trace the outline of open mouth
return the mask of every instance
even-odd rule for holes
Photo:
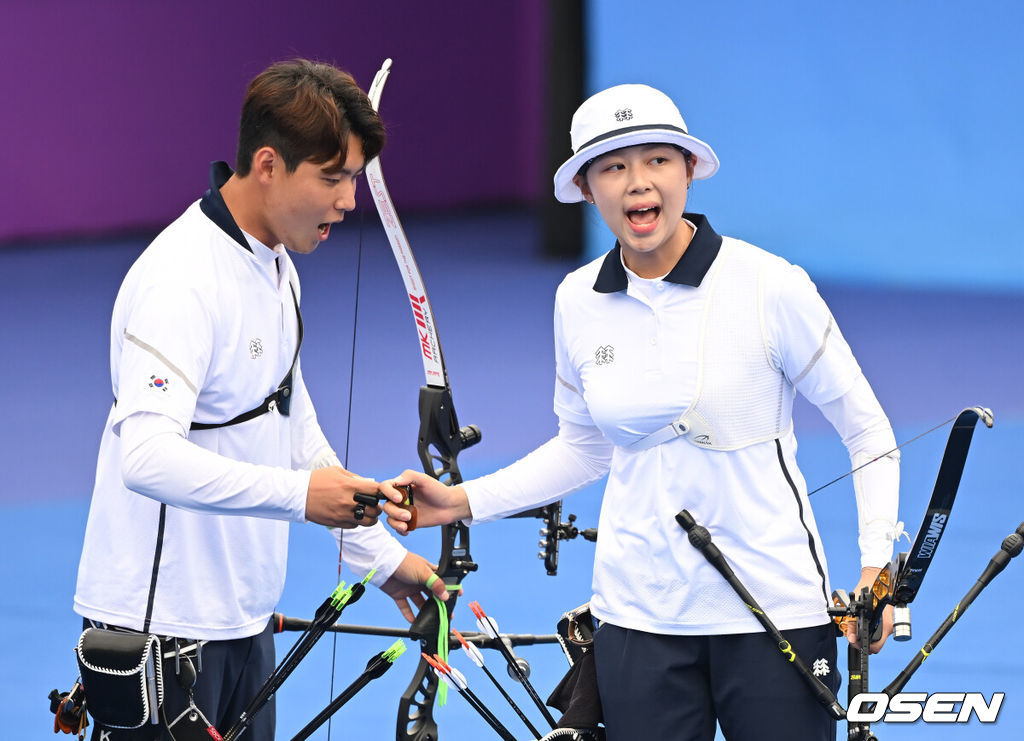
[[[331,224],[326,222],[322,223],[318,226],[318,232],[319,230],[321,240],[326,239],[329,235]]]
[[[657,206],[646,207],[627,211],[627,217],[630,222],[637,226],[648,226],[656,222],[660,214],[661,209]]]

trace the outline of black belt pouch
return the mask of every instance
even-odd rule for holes
[[[107,630],[100,628],[87,628],[81,635],[76,651],[89,712],[98,723],[111,728],[130,729],[140,728],[148,722],[157,723],[158,709],[163,699],[160,642],[155,635]]]

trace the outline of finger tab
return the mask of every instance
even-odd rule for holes
[[[410,520],[406,523],[408,532],[415,530],[417,525],[417,518],[418,512],[415,506],[402,504],[404,505],[397,505],[401,508],[404,509],[410,513]]]

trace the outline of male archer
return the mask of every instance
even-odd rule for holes
[[[116,299],[111,327],[111,380],[115,400],[104,426],[74,605],[87,626],[162,636],[165,660],[159,723],[131,730],[111,729],[95,718],[93,739],[156,739],[170,737],[167,728],[192,703],[216,728],[230,727],[276,665],[270,617],[283,591],[289,522],[312,522],[346,530],[343,555],[355,573],[378,569],[373,582],[391,596],[410,622],[433,569],[424,558],[406,551],[377,523],[378,507],[359,507],[353,496],[377,492],[377,482],[344,469],[320,427],[300,370],[299,351],[302,339],[299,280],[288,253],[311,254],[355,206],[356,179],[386,143],[383,123],[351,76],[329,65],[297,60],[272,65],[249,84],[242,110],[235,173],[223,161],[211,165],[210,188],[148,246],[127,274]],[[274,737],[274,712],[271,704],[248,727],[254,741]],[[180,667],[183,661],[198,673],[192,688]],[[430,591],[446,600],[445,584],[435,579]]]

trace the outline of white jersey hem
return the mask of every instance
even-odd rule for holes
[[[602,612],[591,604],[591,614],[602,623],[609,623],[623,628],[661,635],[687,635],[691,636],[744,634],[765,632],[764,628],[752,615],[741,620],[727,621],[718,621],[711,623],[678,624],[665,622],[640,621],[626,617]],[[827,624],[829,620],[827,613],[820,611],[810,613],[781,617],[769,616],[780,631],[814,627]]]
[[[147,633],[163,636],[203,640],[231,640],[251,637],[262,632],[271,618],[270,614],[240,626],[206,626],[175,624],[152,620]],[[74,603],[74,611],[86,619],[109,625],[141,631],[143,626],[143,619],[136,616],[120,614],[85,605],[76,599]]]

